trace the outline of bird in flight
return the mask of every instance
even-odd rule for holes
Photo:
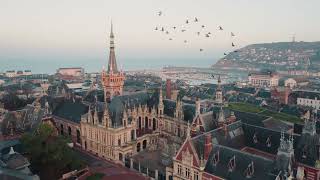
[[[188,22],[190,21],[186,20],[186,24],[190,23]]]
[[[161,31],[164,31],[164,27],[163,28],[162,26]]]
[[[187,30],[183,29],[182,28],[181,32],[185,32]]]
[[[231,33],[231,37],[234,37],[235,35],[232,31]]]
[[[206,33],[210,35],[212,33],[210,32]]]
[[[159,11],[158,14],[158,16],[161,16],[162,15],[162,11]]]
[[[237,53],[238,51],[239,50],[235,50],[234,53]]]
[[[224,57],[225,56],[228,54],[224,53]]]
[[[204,49],[200,49],[200,52],[204,51],[202,50]]]
[[[204,35],[208,38],[209,36],[210,38],[209,34]]]
[[[187,43],[187,40],[184,40],[184,43]]]
[[[176,26],[173,26],[175,27],[171,27],[174,29],[176,29]]]
[[[172,40],[172,38],[169,38],[169,40]]]
[[[232,47],[235,47],[235,45],[232,41]]]
[[[222,26],[217,27],[220,29],[218,30],[223,30]]]
[[[205,25],[203,25],[200,27],[205,28]]]
[[[198,22],[198,20],[196,16],[194,22]]]

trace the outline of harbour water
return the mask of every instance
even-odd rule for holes
[[[78,60],[72,59],[73,60],[65,59],[54,59],[50,58],[36,59],[7,59],[1,58],[0,61],[1,64],[0,68],[0,72],[3,72],[7,70],[30,70],[34,73],[48,73],[50,74],[55,73],[58,68],[63,67],[84,67],[86,72],[97,72],[101,71],[102,67],[107,65],[107,59],[76,59]],[[199,67],[208,68],[217,61],[213,59],[150,59],[127,59],[122,59],[118,60],[118,67],[128,71],[132,70],[155,69],[160,69],[165,66],[195,67]]]

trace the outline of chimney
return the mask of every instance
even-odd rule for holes
[[[208,160],[210,153],[212,149],[212,140],[211,135],[212,134],[208,133],[206,134],[205,135],[205,143],[204,147],[205,145],[204,150],[204,160]]]

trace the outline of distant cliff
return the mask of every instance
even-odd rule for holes
[[[286,70],[294,69],[297,70],[320,70],[320,42],[279,42],[275,43],[252,44],[240,49],[236,52],[232,52],[227,55],[216,63],[212,67],[216,69],[224,69],[253,70],[263,69]]]

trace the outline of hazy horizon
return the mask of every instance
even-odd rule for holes
[[[89,69],[101,68],[107,61],[108,55],[110,22],[112,18],[114,26],[117,60],[126,70],[134,66],[149,66],[148,62],[160,66],[167,62],[181,65],[187,60],[186,65],[204,66],[222,57],[223,52],[232,51],[231,42],[235,42],[238,48],[251,44],[273,42],[290,41],[294,33],[297,41],[320,41],[320,25],[316,23],[320,13],[317,9],[320,4],[317,0],[302,1],[298,0],[261,0],[257,1],[247,0],[201,0],[197,1],[191,0],[178,0],[174,1],[166,0],[157,1],[153,0],[128,1],[122,0],[113,1],[109,0],[86,1],[82,0],[57,1],[37,0],[20,1],[16,0],[0,0],[0,60],[2,64],[0,71],[23,67],[37,71],[42,69],[46,71],[52,68],[68,66],[83,66]],[[176,26],[188,29],[185,34],[177,33],[169,36],[154,30],[155,26],[162,26],[169,27]],[[194,34],[203,23],[207,30],[213,33],[214,38],[198,38]],[[200,19],[198,24],[185,25],[185,19],[193,20],[195,16]],[[223,32],[218,32],[217,27],[221,25],[225,28]],[[231,40],[230,31],[235,32],[236,36]],[[163,16],[157,16],[157,11],[163,11]],[[182,43],[186,38],[190,42],[186,44]],[[173,37],[173,41],[168,41],[168,37]],[[200,48],[205,50],[199,53]]]

